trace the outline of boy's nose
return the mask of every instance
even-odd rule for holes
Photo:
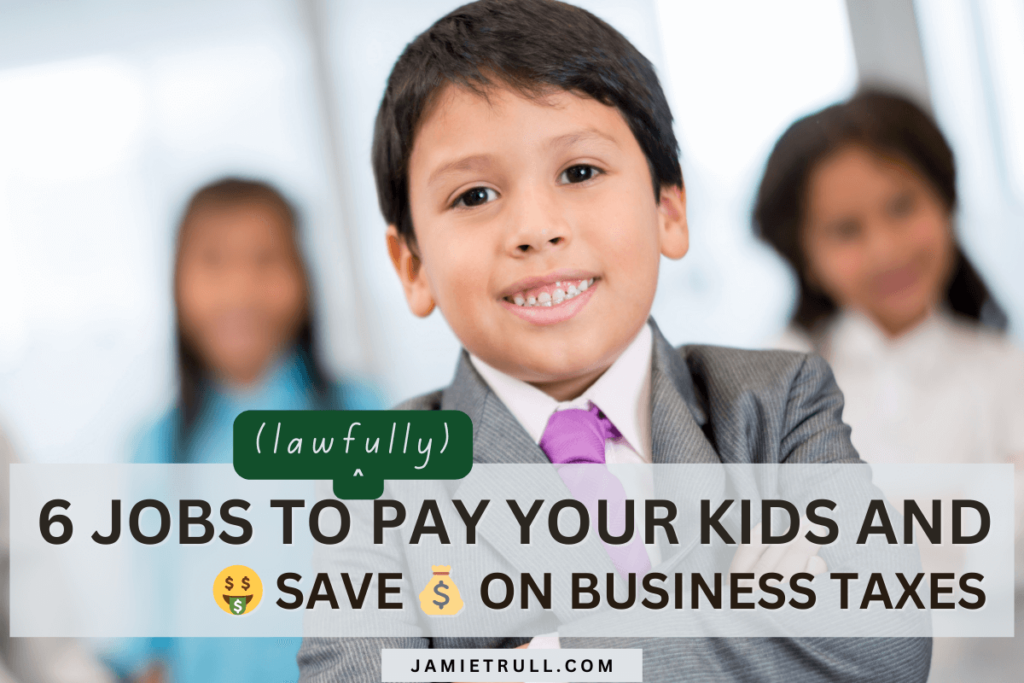
[[[557,245],[565,241],[565,237],[557,233],[552,236],[552,232],[546,229],[537,230],[529,233],[520,235],[515,241],[521,243],[515,245],[515,249],[520,253],[527,253],[532,250],[537,251],[544,249],[549,246]]]
[[[512,216],[513,226],[510,231],[508,244],[510,252],[515,256],[523,256],[564,246],[568,243],[571,237],[571,231],[568,221],[560,213],[554,202],[535,196],[523,200],[522,205]]]

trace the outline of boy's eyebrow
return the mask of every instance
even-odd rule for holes
[[[569,147],[580,142],[584,142],[594,139],[599,139],[607,141],[618,146],[618,141],[613,137],[597,129],[592,128],[588,128],[583,130],[565,134],[551,139],[547,144],[552,147]]]
[[[432,184],[440,178],[445,175],[455,172],[470,170],[477,170],[489,166],[491,162],[491,156],[486,154],[477,154],[450,161],[440,166],[432,172],[427,182],[428,186]]]
[[[427,184],[431,185],[444,176],[451,173],[470,170],[478,170],[489,166],[494,158],[488,154],[475,154],[446,162],[433,171],[428,179]],[[619,142],[613,137],[597,129],[590,128],[561,135],[548,141],[547,146],[552,147],[570,147],[578,143],[596,139],[608,141],[617,146]]]

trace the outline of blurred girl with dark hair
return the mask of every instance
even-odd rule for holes
[[[782,135],[769,158],[754,208],[754,228],[795,269],[799,296],[790,327],[778,345],[800,351],[817,351],[829,361],[845,397],[844,420],[852,427],[852,441],[865,461],[901,463],[1016,463],[1018,587],[1022,582],[1021,502],[1024,491],[1024,354],[1003,334],[1008,320],[958,243],[953,226],[957,203],[954,155],[934,120],[907,98],[870,90],[797,121]],[[933,649],[932,676],[936,681],[971,679],[982,665],[1002,678],[1013,677],[1020,656],[1012,650],[981,649],[974,639],[938,639]],[[940,571],[961,571],[962,546],[922,546],[924,562]],[[1018,588],[1017,614],[1024,595]]]
[[[310,285],[298,242],[296,211],[279,191],[263,182],[226,178],[201,188],[190,199],[179,227],[174,277],[180,392],[177,404],[143,439],[136,463],[232,463],[232,424],[238,413],[252,409],[298,410],[305,409],[375,409],[382,403],[372,392],[353,383],[331,383],[322,369],[316,351],[315,321],[310,307]],[[213,681],[297,680],[299,638],[200,639],[151,639],[144,654],[134,653],[127,659],[151,661],[149,671],[138,677],[142,664],[120,668],[144,681]]]
[[[797,306],[782,347],[816,351],[829,360],[846,398],[845,420],[852,426],[852,439],[862,457],[870,462],[1009,462],[1024,456],[1024,353],[1014,347],[1003,332],[1007,318],[957,242],[953,226],[957,200],[953,152],[933,120],[912,102],[896,95],[868,91],[795,122],[782,136],[769,157],[754,209],[754,228],[795,270],[799,289]]]

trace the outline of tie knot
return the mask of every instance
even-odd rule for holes
[[[551,415],[539,445],[553,464],[580,463],[605,463],[605,439],[621,436],[619,432],[605,415],[599,411],[596,405],[591,404],[590,409],[570,409],[557,411]]]

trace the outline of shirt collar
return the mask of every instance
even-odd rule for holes
[[[549,419],[555,411],[570,408],[587,408],[592,402],[609,418],[631,448],[647,462],[651,462],[651,448],[650,405],[653,338],[649,324],[645,324],[635,338],[598,380],[579,397],[571,401],[559,402],[533,386],[493,368],[473,354],[468,354],[476,370],[536,443],[540,441]]]
[[[831,333],[832,354],[836,357],[876,359],[895,358],[909,365],[928,367],[937,361],[936,354],[940,352],[949,334],[952,322],[948,313],[940,307],[928,315],[925,319],[895,339],[891,338],[864,313],[853,310],[844,311],[838,316]]]

